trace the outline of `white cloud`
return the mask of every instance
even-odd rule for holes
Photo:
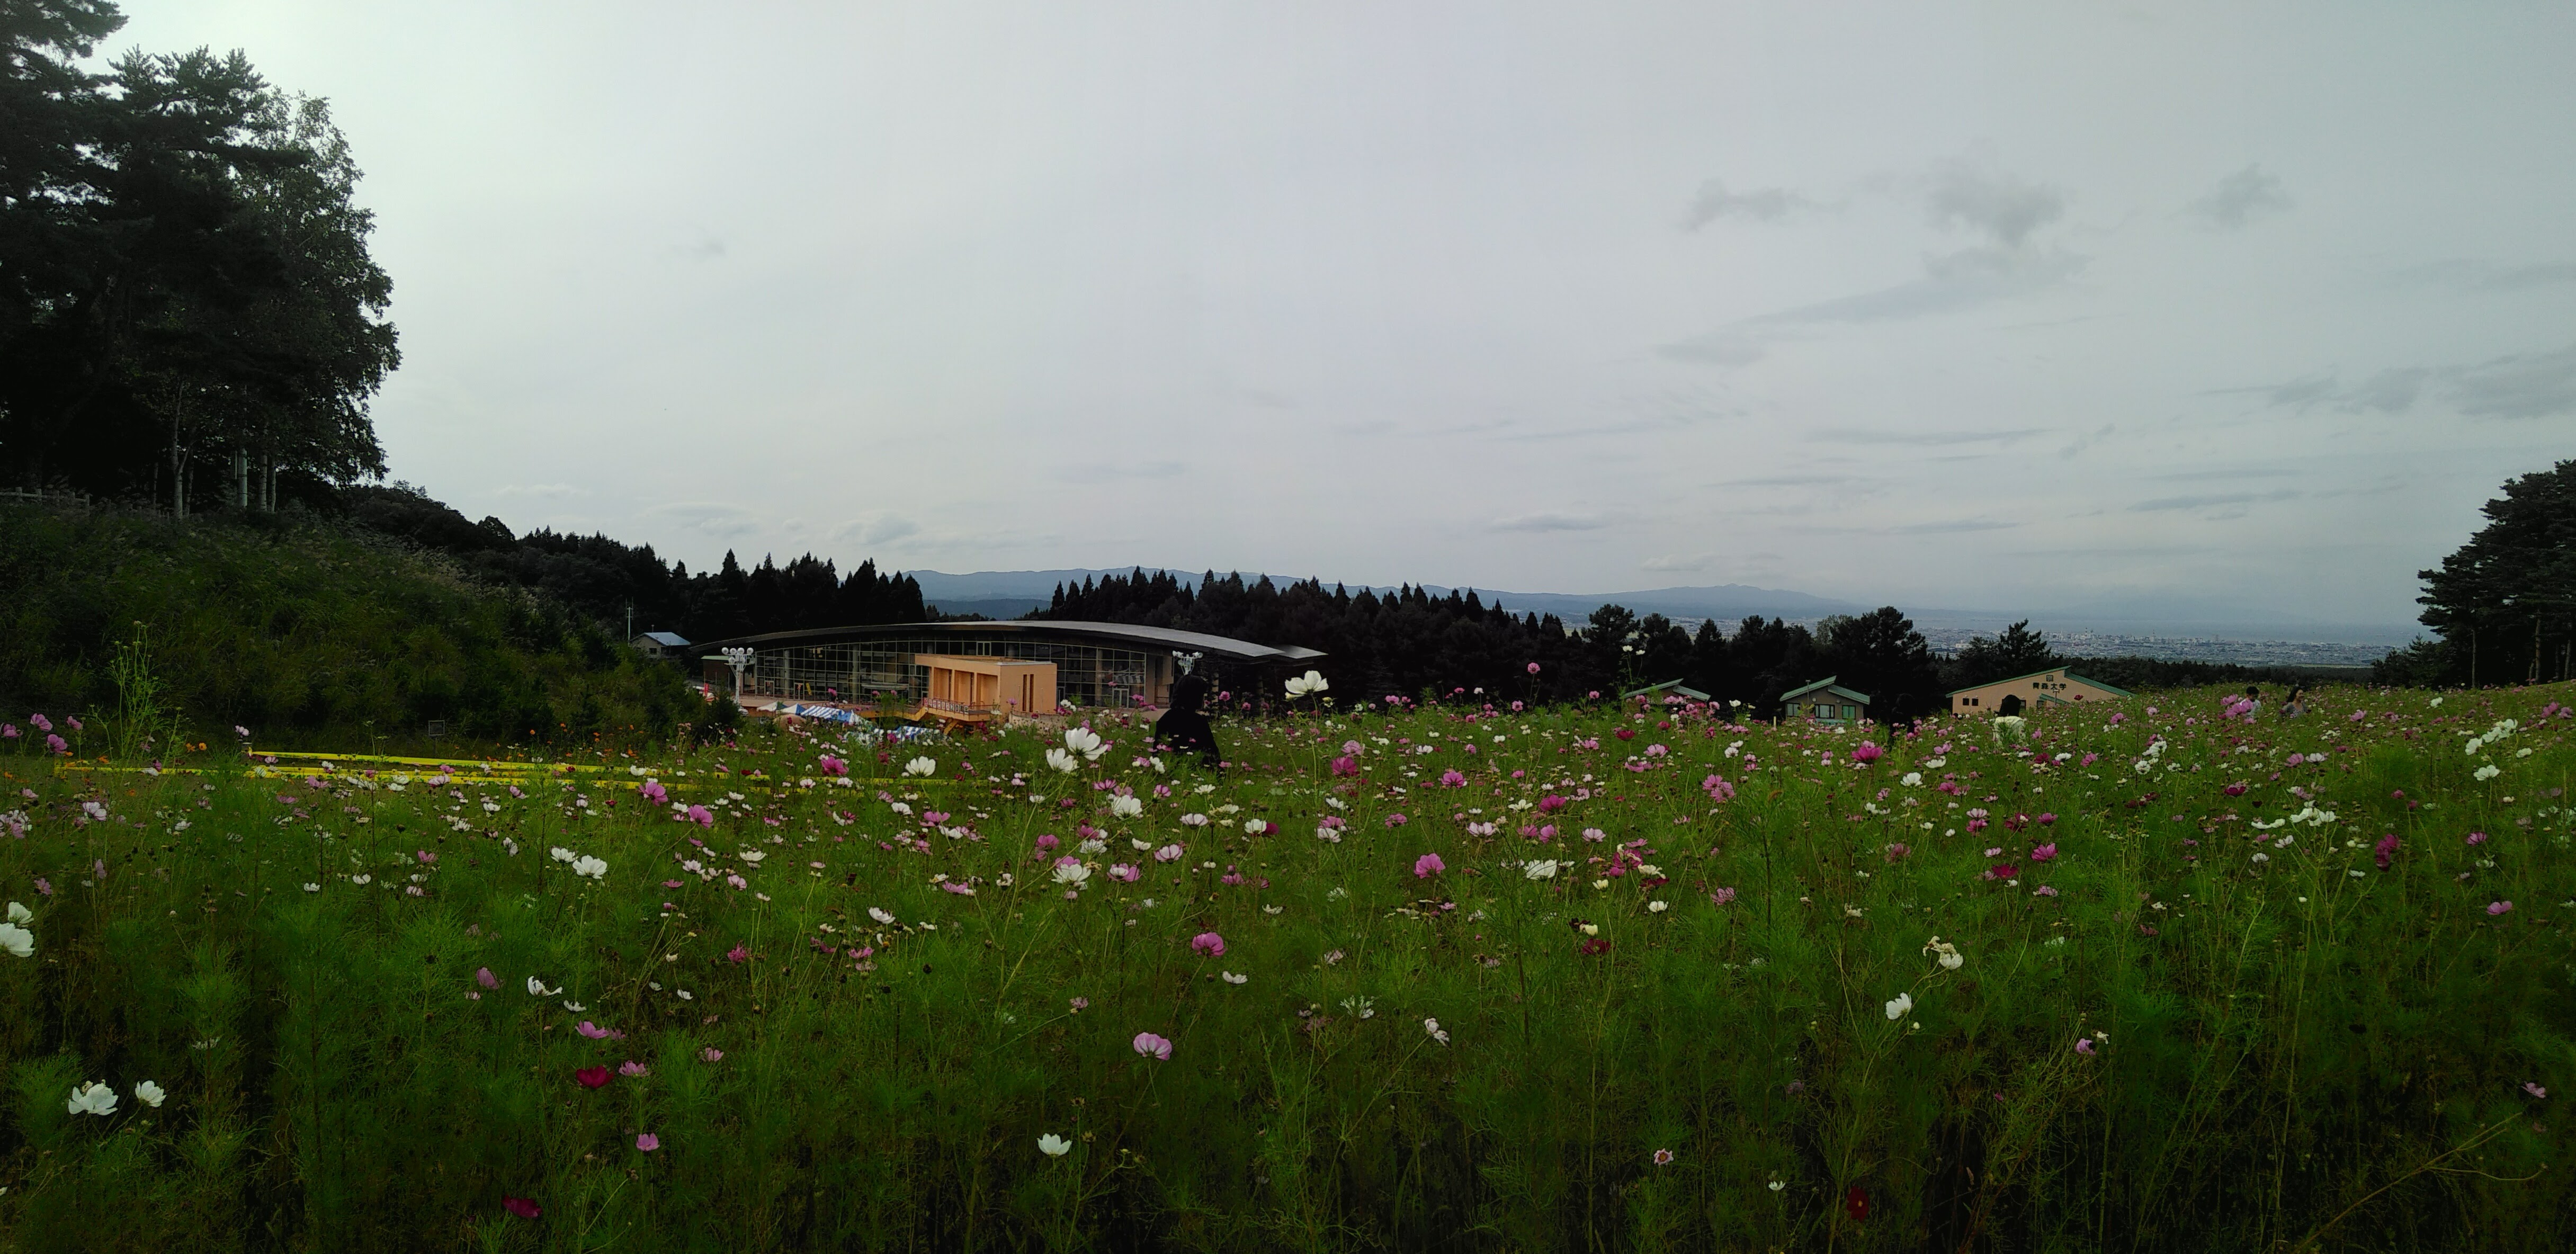
[[[2191,206],[2191,211],[2221,229],[2240,229],[2261,218],[2287,211],[2292,203],[2278,178],[2262,170],[2259,165],[2249,165],[2221,179],[2214,189]]]

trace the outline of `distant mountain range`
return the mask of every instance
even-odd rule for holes
[[[2400,645],[2422,630],[2409,624],[2328,622],[2202,598],[2169,598],[2143,595],[2016,611],[1902,607],[1926,633],[1990,632],[2025,617],[2049,633],[2331,642]],[[1554,614],[1574,626],[1603,604],[1616,603],[1640,614],[1659,613],[1676,620],[1718,619],[1723,625],[1754,615],[1808,622],[1832,615],[1865,612],[1875,606],[1793,591],[1731,584],[1580,594],[1474,589],[1487,604],[1500,604],[1516,613]],[[928,570],[906,571],[919,583],[926,601],[947,613],[979,613],[995,619],[1012,619],[1046,605],[1057,586],[1141,569],[1130,567],[951,574]],[[1149,573],[1162,569],[1194,585],[1204,571],[1142,566]],[[1446,597],[1450,587],[1425,584],[1426,592]],[[1377,593],[1392,591],[1390,586],[1370,586]],[[1294,577],[1272,576],[1283,585]],[[1247,582],[1261,577],[1245,571]]]

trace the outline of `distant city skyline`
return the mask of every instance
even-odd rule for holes
[[[1873,604],[2167,607],[2173,616],[2411,624],[2417,572],[2465,541],[2501,482],[2564,456],[2576,431],[2576,255],[2561,208],[2576,196],[2575,8],[2483,6],[1642,5],[925,6],[599,4],[351,6],[318,0],[138,0],[102,53],[239,47],[280,87],[327,97],[363,171],[406,360],[374,409],[393,472],[478,517],[612,534],[705,567],[728,549],[948,570],[1091,566],[1136,553],[1206,567],[1585,592],[1739,582]]]

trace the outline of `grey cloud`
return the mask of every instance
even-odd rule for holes
[[[719,539],[727,539],[758,532],[762,525],[751,511],[737,506],[708,502],[683,502],[654,507],[647,513],[672,519],[677,525]]]
[[[1101,483],[1133,479],[1154,479],[1175,477],[1187,472],[1187,464],[1176,461],[1156,461],[1140,463],[1099,462],[1070,464],[1059,469],[1056,476],[1062,480],[1079,483]]]
[[[1712,486],[1722,487],[1793,487],[1838,485],[1864,481],[1860,475],[1806,474],[1769,476],[1723,481]]]
[[[835,539],[865,544],[882,544],[920,534],[921,528],[917,522],[881,509],[847,521],[834,528],[830,534]]]
[[[2396,414],[2411,412],[2429,396],[2466,416],[2525,419],[2576,413],[2576,344],[2558,351],[2507,355],[2474,364],[2433,367],[2395,367],[2379,370],[2358,384],[2342,386],[2333,372],[2263,388],[2223,390],[2262,392],[2271,406],[2305,411],[2323,406],[2349,413]]]
[[[549,484],[506,485],[493,490],[495,495],[506,498],[515,497],[529,497],[547,499],[561,499],[588,494],[587,490],[568,484]]]
[[[1560,512],[1541,512],[1496,520],[1489,526],[1496,531],[1541,533],[1597,530],[1607,525],[1606,521],[1595,515]]]
[[[1874,291],[1788,309],[1749,320],[1756,324],[1879,322],[1938,315],[2048,288],[2082,270],[2085,259],[2062,251],[2017,251],[2003,248],[1981,247],[1926,259],[1926,276]]]
[[[1937,446],[1991,442],[2008,443],[2047,433],[2045,428],[1911,432],[1876,431],[1863,429],[1837,428],[1817,431],[1810,435],[1810,440],[1870,444],[1893,444]]]
[[[1656,353],[1668,359],[1726,366],[1744,366],[1759,360],[1765,355],[1765,348],[1757,339],[1739,332],[1723,331],[1657,346]]]
[[[2303,492],[2293,489],[2281,489],[2263,493],[2214,493],[2160,498],[2137,503],[2129,507],[2130,512],[2153,512],[2200,509],[2288,500],[2302,496]]]
[[[1959,159],[1936,165],[1927,176],[1927,204],[1934,223],[1947,226],[1964,226],[1991,236],[2007,248],[2020,248],[2035,230],[2061,217],[2064,210],[2063,198],[2053,187],[2024,181],[1983,162]]]
[[[1721,181],[1713,179],[1703,184],[1683,217],[1683,230],[1696,231],[1721,217],[1766,222],[1779,221],[1795,213],[1818,208],[1816,203],[1794,192],[1777,188],[1730,192]]]
[[[2288,209],[2292,203],[2278,178],[2262,170],[2259,165],[2250,165],[2223,178],[2213,190],[2190,206],[2192,212],[2222,229],[2240,229],[2258,219]]]
[[[2011,521],[1978,518],[1906,524],[1882,529],[1887,532],[1897,534],[1942,534],[2009,529],[2022,525]]]
[[[2576,261],[2525,265],[2503,269],[2488,275],[2479,282],[2481,288],[2498,291],[2516,291],[2539,287],[2576,283]]]
[[[2450,259],[2409,267],[2392,275],[2392,283],[2403,288],[2433,287],[2472,292],[2513,293],[2576,283],[2576,262],[2545,262],[2508,265],[2468,259]]]
[[[2422,368],[2395,368],[2383,370],[2343,394],[2342,403],[2346,409],[2384,413],[2403,412],[2413,406],[2431,372]]]
[[[1638,564],[1641,570],[1663,572],[1696,572],[1710,569],[1716,565],[1719,559],[1717,554],[1704,553],[1692,555],[1665,555],[1647,559]]]
[[[2553,353],[2507,356],[2454,372],[2453,399],[2465,415],[2512,418],[2534,418],[2576,412],[2576,345]]]

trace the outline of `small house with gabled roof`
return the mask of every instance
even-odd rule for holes
[[[647,631],[636,635],[631,642],[645,657],[657,659],[679,657],[680,651],[689,647],[690,642],[676,633],[665,631]]]
[[[1689,687],[1679,678],[1622,693],[1622,700],[1653,699],[1676,697],[1699,702],[1712,701],[1710,694]]]
[[[1838,685],[1838,676],[1831,676],[1783,694],[1784,715],[1791,718],[1807,717],[1822,723],[1838,723],[1859,720],[1865,716],[1872,697]]]
[[[2132,692],[2069,674],[2067,665],[2052,668],[1955,691],[1948,693],[1952,714],[2020,715],[2034,706],[2063,704],[2097,703],[2135,696]]]

